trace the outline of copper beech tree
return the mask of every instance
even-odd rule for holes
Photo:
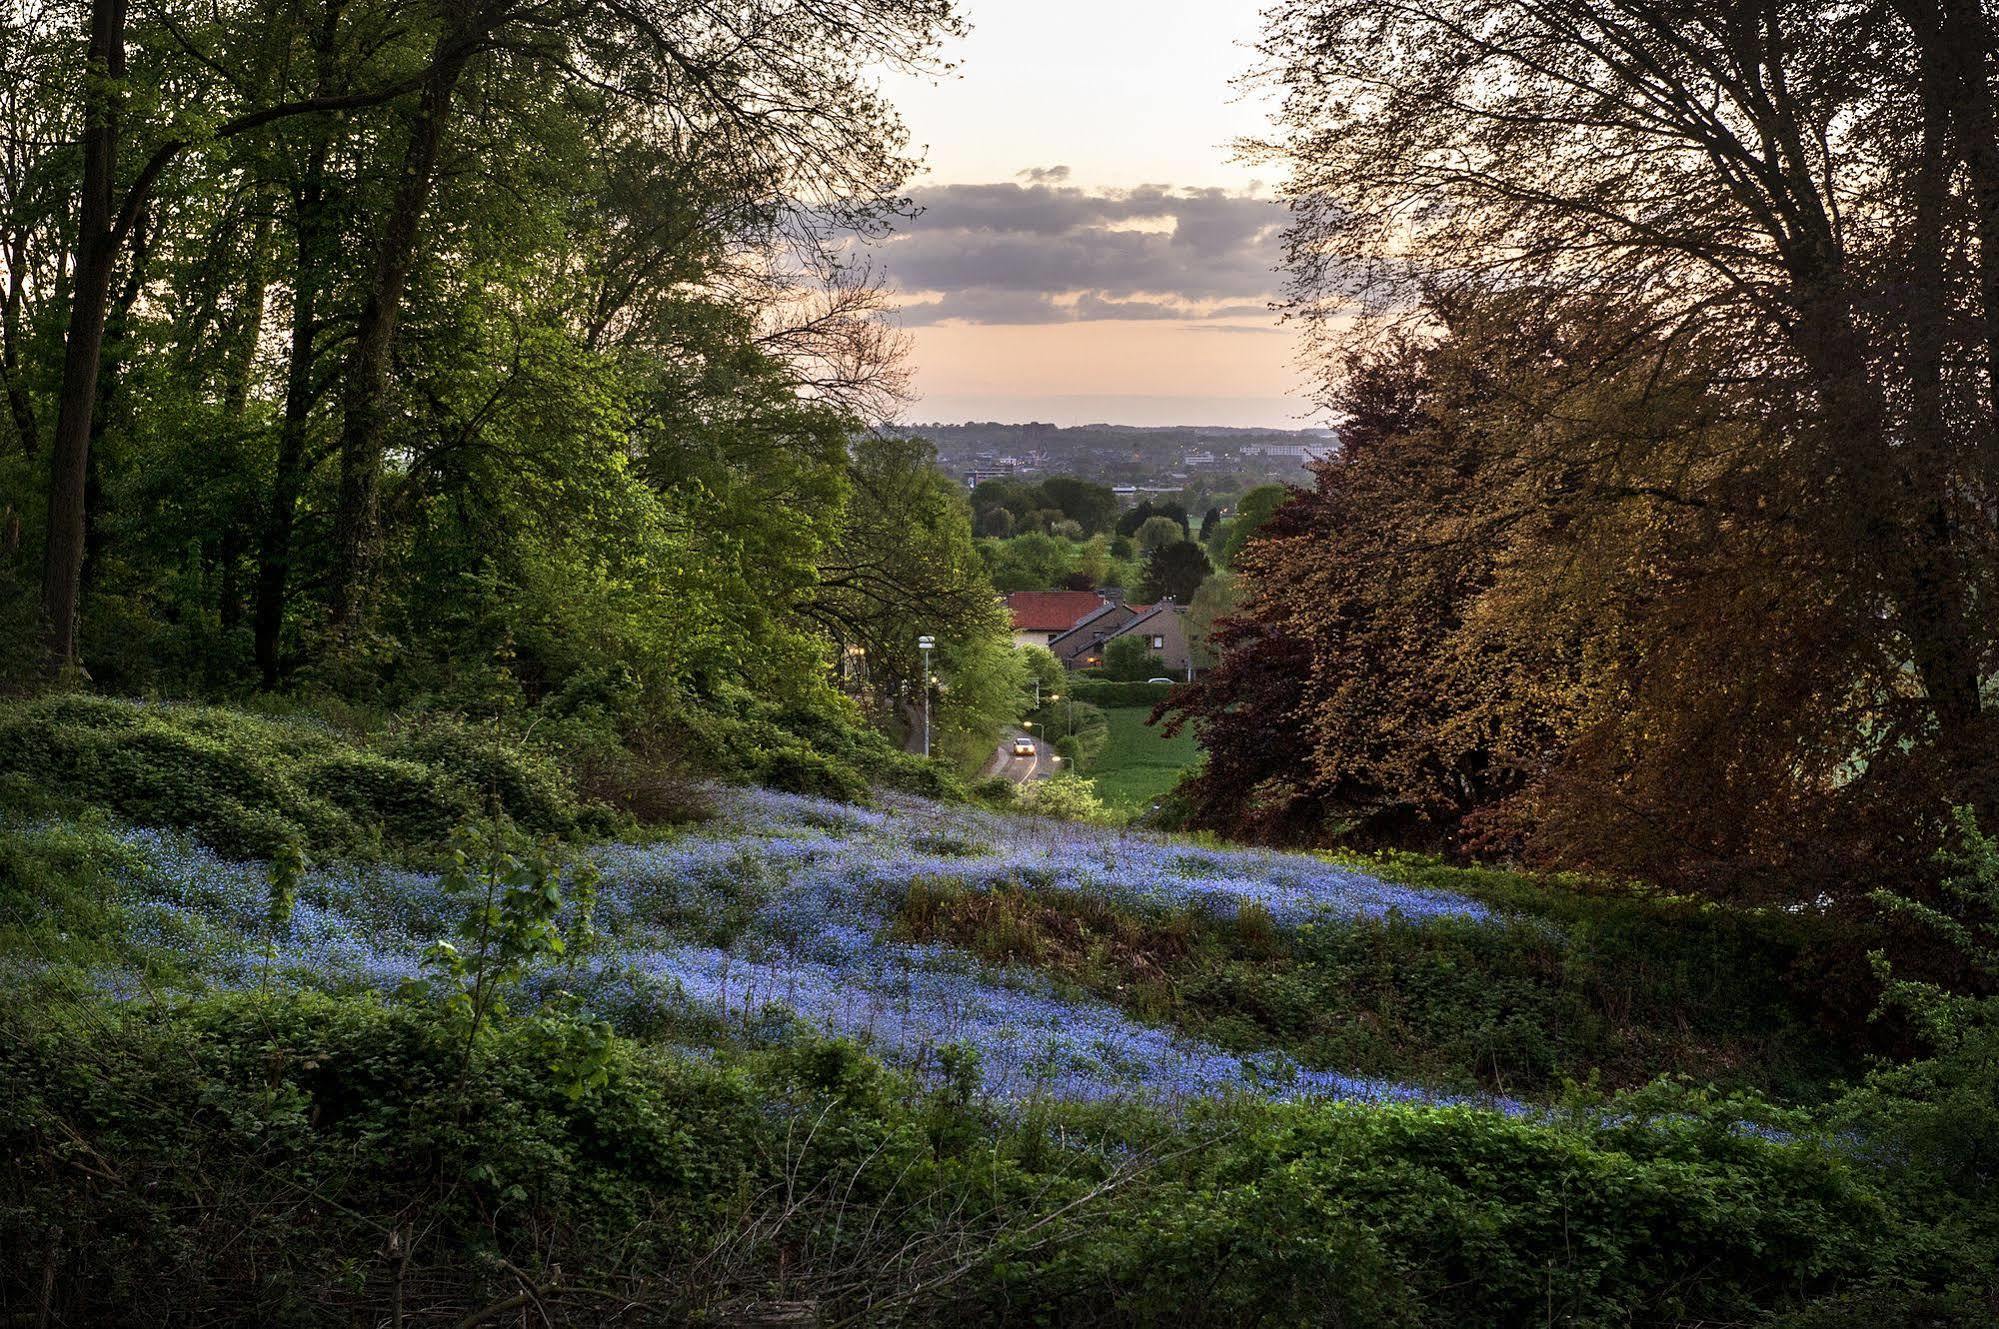
[[[1219,666],[1176,700],[1177,721],[1195,725],[1210,756],[1191,788],[1200,820],[1237,835],[1521,852],[1537,863],[1626,873],[1719,894],[1782,896],[1819,889],[1827,874],[1906,860],[1923,820],[1944,807],[1949,773],[1921,741],[1928,705],[1874,599],[1841,579],[1795,515],[1816,496],[1757,442],[1767,425],[1761,395],[1684,341],[1654,336],[1640,313],[1594,301],[1556,306],[1532,292],[1430,306],[1437,331],[1346,359],[1337,394],[1345,446],[1241,553],[1236,614],[1218,630]]]
[[[1334,825],[1356,799],[1367,823],[1511,832],[1558,859],[1745,884],[1791,879],[1839,842],[1910,854],[1951,801],[1994,809],[1995,521],[1999,456],[1999,166],[1991,87],[1993,39],[1983,8],[1962,0],[1857,6],[1514,0],[1292,0],[1270,14],[1263,74],[1283,97],[1277,132],[1252,150],[1290,168],[1293,304],[1321,350],[1328,403],[1355,411],[1348,454],[1253,555],[1237,650],[1301,652],[1296,761],[1269,777],[1301,791],[1285,816]],[[1383,435],[1360,400],[1397,372],[1429,377],[1406,417]],[[1232,661],[1191,708],[1220,736],[1229,677],[1258,692]],[[1413,748],[1384,730],[1421,731]]]

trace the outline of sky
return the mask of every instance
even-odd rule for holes
[[[1252,62],[1259,0],[965,0],[973,32],[945,52],[958,68],[943,77],[895,76],[884,81],[929,167],[912,192],[922,211],[875,250],[875,260],[898,290],[919,399],[903,412],[909,422],[977,420],[1300,426],[1309,422],[1294,363],[1295,337],[1267,307],[1277,293],[1281,208],[1256,170],[1232,160],[1231,140],[1263,130],[1265,109],[1230,84]]]

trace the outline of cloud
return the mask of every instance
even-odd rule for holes
[[[906,296],[904,322],[1044,323],[1107,319],[1235,319],[1261,315],[1277,288],[1284,209],[1271,199],[1217,189],[1177,189],[1164,185],[1095,193],[1066,184],[1066,167],[1022,171],[1026,183],[940,186],[917,192],[920,213],[905,229],[880,243],[875,255]]]

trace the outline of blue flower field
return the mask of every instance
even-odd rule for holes
[[[1136,910],[1189,908],[1224,920],[1253,904],[1283,927],[1397,913],[1408,919],[1487,918],[1483,907],[1464,897],[1394,885],[1301,854],[1199,847],[1174,839],[897,798],[874,809],[754,789],[723,791],[721,816],[702,830],[659,843],[602,845],[589,855],[599,871],[594,946],[530,980],[536,996],[563,990],[619,1027],[753,1039],[781,1036],[791,1019],[859,1040],[890,1061],[924,1072],[950,1044],[976,1047],[986,1091],[1005,1100],[1044,1094],[1077,1101],[1124,1096],[1166,1102],[1230,1093],[1384,1101],[1424,1097],[1410,1086],[1299,1067],[1278,1054],[1238,1056],[1146,1023],[1022,966],[996,967],[954,947],[897,940],[892,924],[913,880],[947,881],[975,891],[1010,885],[1095,894]],[[181,983],[226,986],[284,983],[338,990],[393,989],[424,974],[426,949],[451,931],[462,908],[431,874],[379,867],[311,872],[280,935],[270,936],[266,867],[232,862],[158,832],[131,832],[128,842],[146,865],[136,874],[135,941],[168,958]],[[106,975],[114,991],[137,992],[135,976]]]

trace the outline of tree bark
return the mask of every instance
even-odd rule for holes
[[[21,306],[24,298],[28,257],[29,228],[24,222],[7,238],[8,286],[0,314],[0,378],[4,378],[10,413],[18,444],[24,456],[35,457],[40,451],[39,428],[32,401],[20,379]]]
[[[332,598],[332,618],[337,627],[350,627],[360,615],[367,599],[378,537],[379,493],[387,413],[388,371],[400,307],[415,263],[419,228],[432,191],[455,88],[468,62],[471,46],[467,33],[454,27],[439,38],[410,128],[398,183],[376,246],[375,260],[345,374],[339,455],[341,468],[337,520],[338,551]]]
[[[313,383],[317,366],[316,333],[320,265],[324,262],[323,237],[324,176],[328,147],[324,140],[314,145],[307,172],[295,198],[297,252],[285,401],[272,491],[261,532],[253,627],[255,654],[266,690],[276,687],[280,674],[280,642],[287,605],[296,509],[310,467],[306,465],[309,421],[318,394]]]
[[[76,630],[84,552],[90,444],[112,276],[120,239],[115,229],[112,194],[119,144],[121,90],[116,85],[125,78],[125,0],[93,0],[90,21],[79,226],[58,417],[52,442],[51,473],[44,552],[43,617],[45,658],[52,673],[77,665]]]
[[[258,562],[253,611],[254,652],[266,691],[276,687],[280,677],[282,628],[287,609],[296,510],[307,476],[308,425],[320,392],[316,389],[318,302],[322,273],[331,253],[325,203],[327,164],[331,151],[331,135],[323,129],[313,140],[303,174],[293,192],[295,271],[285,397],[272,491],[259,535]],[[316,41],[316,95],[325,96],[332,85],[338,23],[344,0],[333,0],[327,6]]]
[[[132,229],[131,253],[125,280],[107,315],[101,353],[96,400],[93,406],[85,494],[84,557],[78,583],[84,591],[94,586],[102,558],[105,531],[100,520],[103,495],[103,443],[121,388],[123,364],[129,352],[130,314],[144,285],[150,238],[149,215],[141,211]]]

